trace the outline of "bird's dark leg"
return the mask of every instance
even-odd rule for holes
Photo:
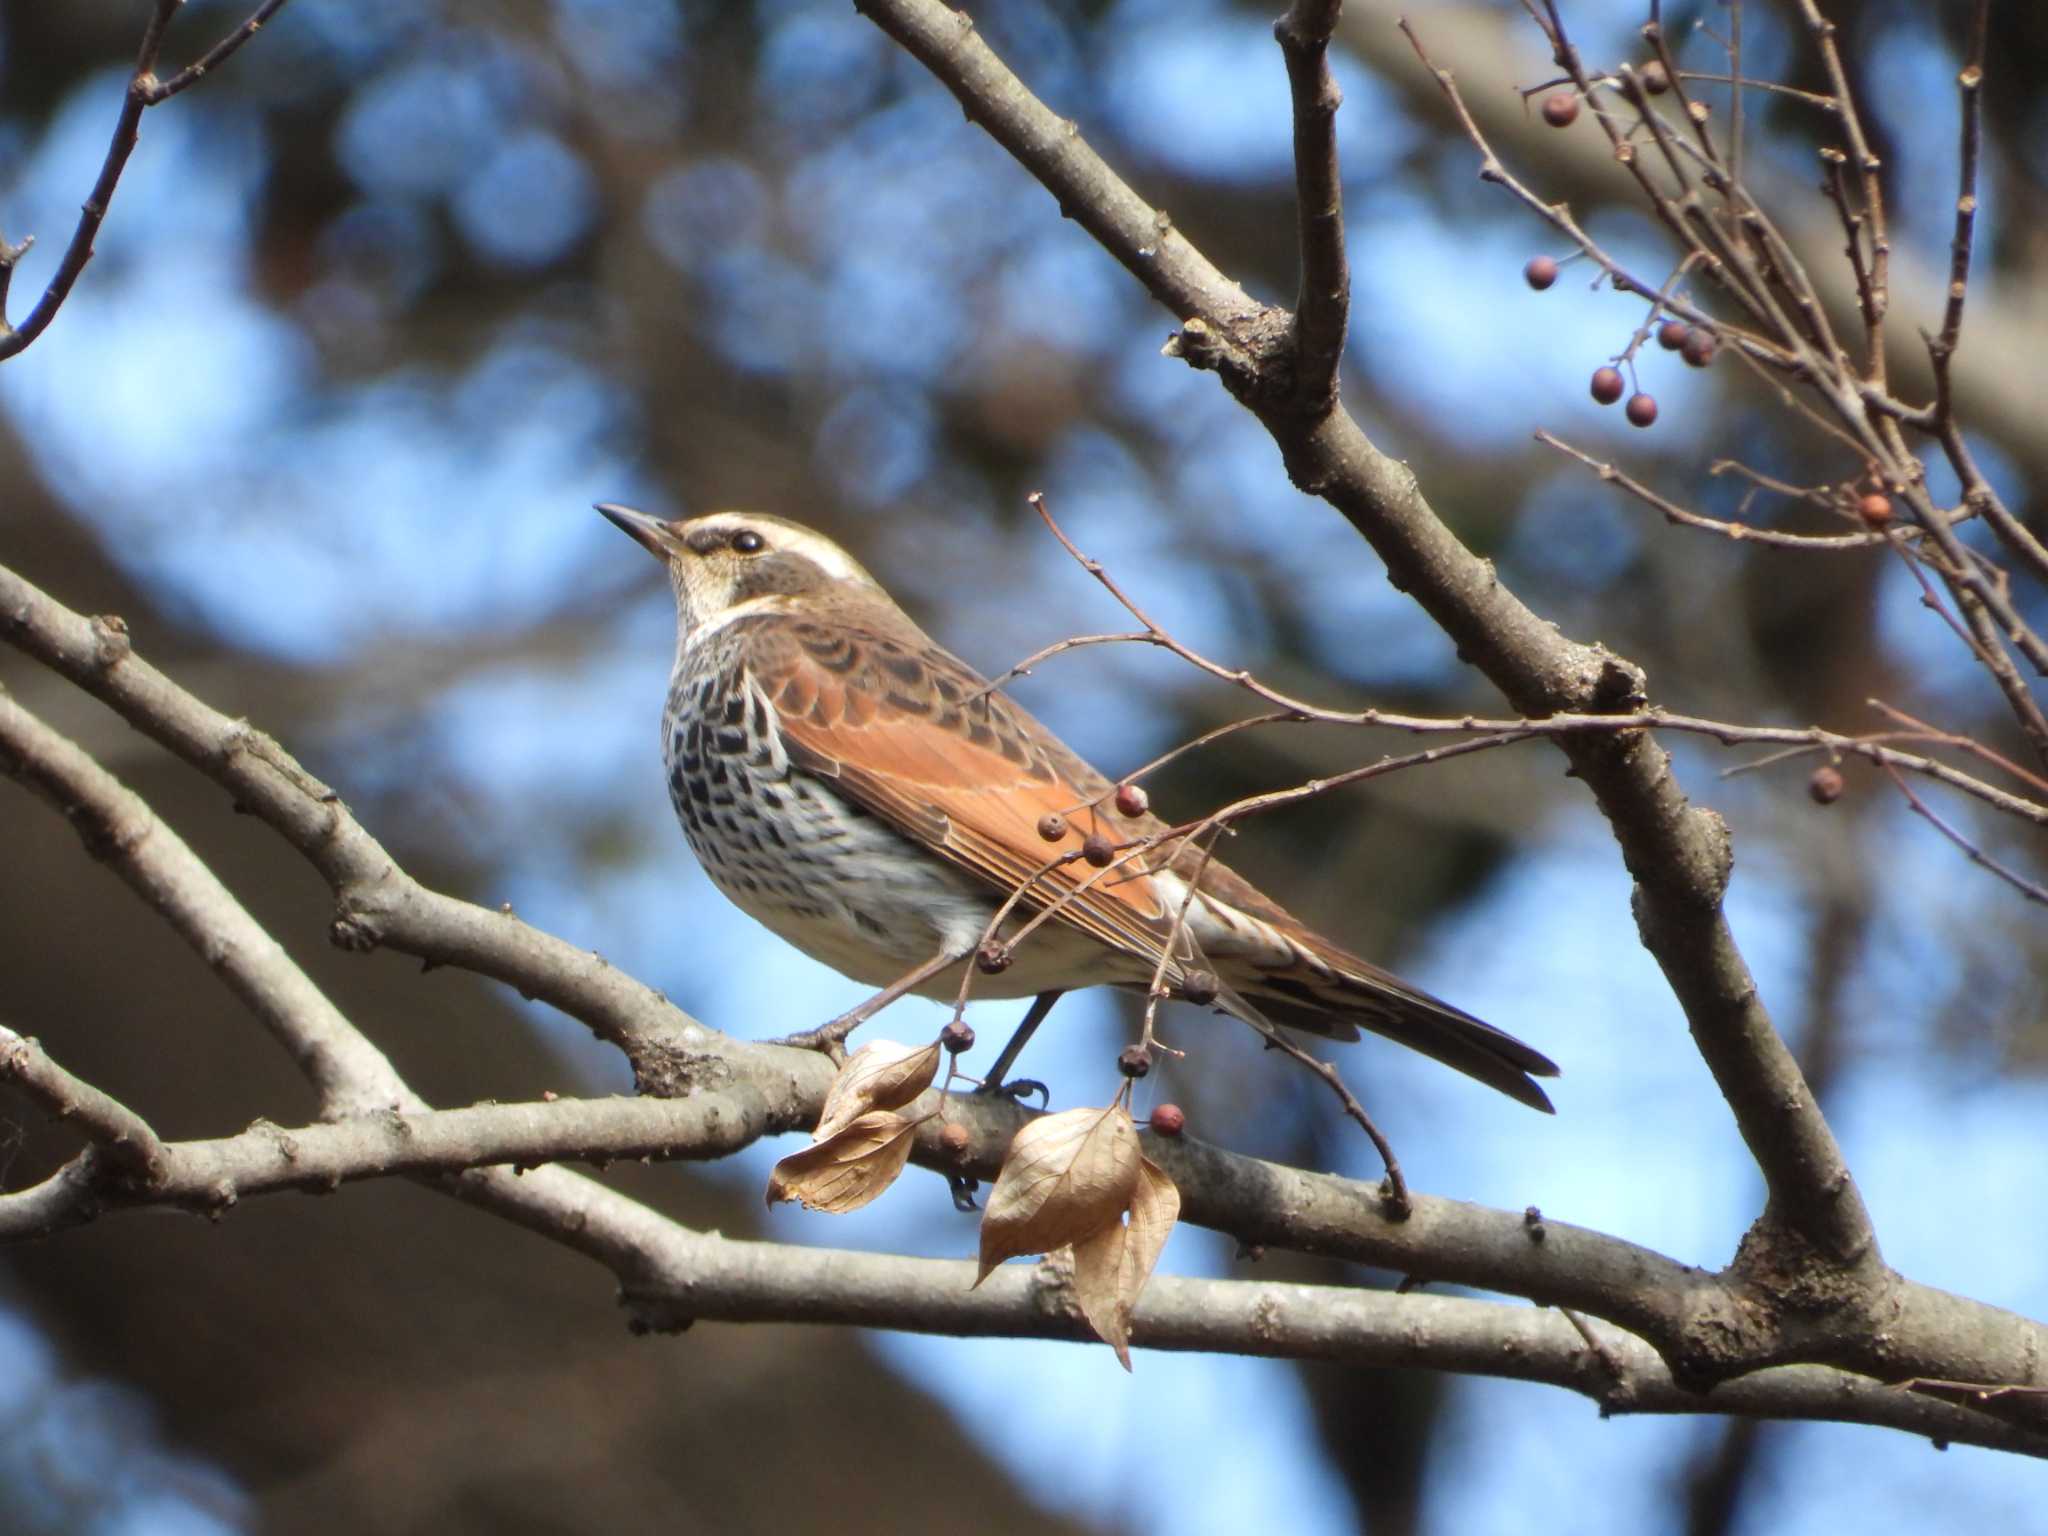
[[[778,1038],[767,1043],[821,1051],[837,1062],[844,1057],[843,1041],[857,1027],[885,1007],[913,991],[936,975],[964,959],[973,951],[948,948],[904,975],[849,1011],[814,1029]]]
[[[1005,1076],[1026,1044],[1063,994],[1062,990],[1054,989],[1037,994],[1022,1021],[983,1080],[980,1092],[991,1094],[1001,1093],[1020,1100],[1034,1090],[1049,1100],[1049,1094],[1044,1085],[1033,1080],[1023,1079],[1014,1084],[1005,1084]]]

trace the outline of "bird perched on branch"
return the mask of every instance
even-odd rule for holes
[[[1034,997],[1019,1037],[1032,1030],[1063,991],[1095,985],[1152,986],[1246,1019],[1347,1040],[1366,1028],[1426,1054],[1542,1111],[1552,1106],[1533,1078],[1558,1071],[1546,1056],[1320,937],[1146,809],[1140,796],[1097,773],[1040,723],[923,632],[846,551],[814,531],[775,516],[727,511],[669,522],[614,504],[598,509],[668,568],[678,607],[678,648],[661,731],[672,801],[710,880],[736,905],[808,955],[881,992],[806,1039],[831,1044],[900,995],[953,996],[969,963],[975,997]],[[1021,1037],[1004,1053],[993,1078],[1006,1071]]]

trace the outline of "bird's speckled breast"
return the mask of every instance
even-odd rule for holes
[[[948,945],[973,945],[994,913],[997,900],[978,881],[917,846],[841,796],[825,781],[791,765],[781,742],[775,708],[747,676],[740,645],[721,636],[679,655],[663,718],[663,744],[671,798],[687,837],[710,879],[734,904],[808,955],[866,985],[885,986]],[[1020,948],[1012,968],[995,977],[975,976],[971,995],[984,998],[1027,996],[1072,975],[1076,958],[1062,933],[1042,929]],[[956,969],[920,991],[948,996],[958,988]]]

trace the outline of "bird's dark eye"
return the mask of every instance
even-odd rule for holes
[[[760,552],[765,546],[765,541],[759,533],[751,529],[742,529],[735,532],[730,539],[730,548],[737,553],[752,554]]]

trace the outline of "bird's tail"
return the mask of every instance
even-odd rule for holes
[[[1528,1106],[1547,1113],[1555,1112],[1549,1098],[1533,1078],[1559,1075],[1556,1063],[1512,1036],[1352,956],[1324,953],[1316,957],[1330,967],[1325,975],[1298,966],[1278,971],[1232,966],[1222,970],[1218,1005],[1242,1018],[1343,1040],[1356,1040],[1360,1028],[1376,1033],[1458,1070]]]

